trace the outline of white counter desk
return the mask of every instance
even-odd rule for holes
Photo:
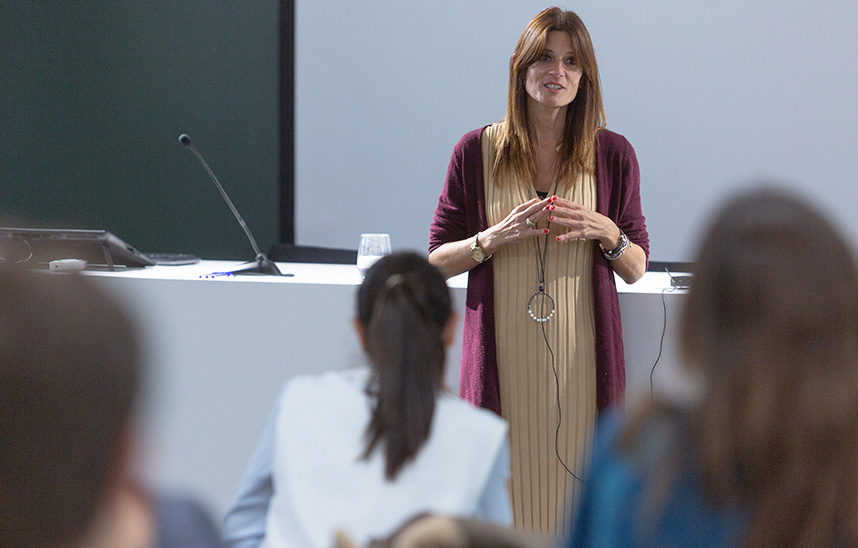
[[[205,278],[212,272],[230,270],[239,262],[205,261],[191,266],[160,266],[139,270],[88,273],[130,307],[142,329],[151,375],[143,418],[146,440],[143,468],[154,483],[192,491],[209,503],[221,515],[230,503],[269,410],[284,380],[295,374],[317,372],[360,363],[361,355],[352,326],[359,275],[355,266],[279,263],[281,271],[295,274],[291,277],[247,276]],[[676,362],[673,333],[682,293],[671,291],[668,274],[650,273],[631,287],[618,280],[623,323],[627,373],[627,394],[650,391],[650,373],[659,353],[666,311],[667,334],[653,379],[656,386],[669,383]],[[461,325],[458,338],[448,354],[448,384],[457,387],[461,347]],[[466,274],[449,280],[460,317],[464,309]]]

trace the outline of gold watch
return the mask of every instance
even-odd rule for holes
[[[479,233],[476,234],[474,242],[470,245],[470,250],[472,258],[478,263],[482,263],[491,258],[491,255],[487,254],[481,246],[479,242]]]

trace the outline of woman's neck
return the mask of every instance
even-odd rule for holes
[[[535,150],[544,150],[555,149],[562,141],[564,132],[567,107],[559,108],[547,108],[537,104],[530,104],[528,111],[528,129],[530,136],[531,143]]]
[[[534,104],[529,111],[529,136],[533,152],[535,172],[533,174],[532,184],[537,193],[549,193],[555,187],[557,171],[558,150],[563,138],[566,109],[548,109]]]

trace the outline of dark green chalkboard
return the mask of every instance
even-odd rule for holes
[[[243,232],[194,156],[177,142],[180,133],[189,133],[243,216],[263,251],[278,240],[278,109],[279,1],[272,0],[245,2],[223,1],[32,1],[0,0],[0,223],[5,224],[110,230],[139,250],[195,253],[205,258],[249,260],[253,254]]]

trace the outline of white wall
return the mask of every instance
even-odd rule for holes
[[[854,68],[858,47],[858,3],[851,0],[790,1],[668,0],[657,2],[604,2],[586,0],[558,5],[578,12],[590,29],[600,67],[609,128],[626,135],[635,147],[641,168],[643,206],[652,239],[652,259],[666,261],[690,260],[698,230],[713,203],[752,180],[776,179],[816,197],[858,242],[858,216],[852,215],[858,196],[858,72]],[[393,1],[296,0],[296,241],[301,244],[356,248],[359,232],[389,231],[395,248],[426,249],[428,228],[454,144],[464,132],[504,117],[508,60],[518,36],[532,16],[548,5],[544,0]]]

